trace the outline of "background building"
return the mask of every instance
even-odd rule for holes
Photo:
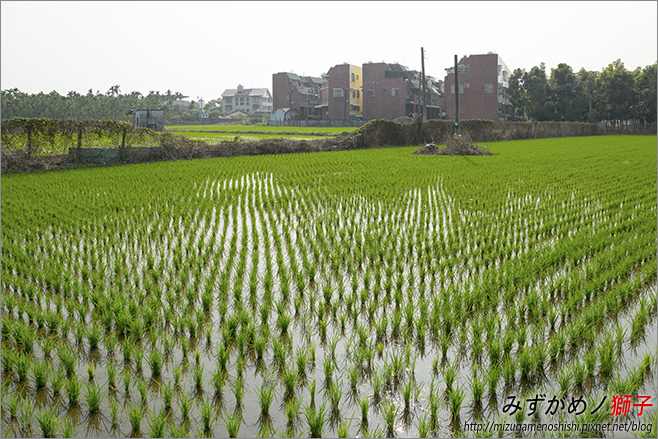
[[[322,103],[320,95],[320,90],[324,81],[323,78],[307,76],[300,76],[296,74],[287,72],[273,74],[273,110],[288,108],[293,110],[291,114],[293,119],[310,120],[308,119],[317,120],[321,118],[320,108],[316,108]]]
[[[227,89],[222,94],[222,110],[225,114],[229,115],[234,112],[239,111],[249,115],[259,113],[259,114],[272,112],[273,108],[272,97],[268,89],[264,88],[245,89],[242,85],[238,85],[238,89]]]
[[[363,76],[363,120],[384,119],[392,119],[422,114],[422,82],[420,72],[412,71],[397,63],[380,63],[364,63],[362,68]],[[439,119],[443,110],[443,95],[441,82],[428,76],[426,93],[427,99],[427,119]]]
[[[363,115],[362,94],[362,71],[361,67],[348,64],[341,64],[330,68],[327,74],[323,75],[324,82],[321,90],[322,104],[317,108],[321,109],[321,118],[327,120],[339,120],[362,119]]]
[[[458,86],[460,119],[482,119],[496,121],[506,121],[513,117],[514,113],[509,98],[508,91],[510,71],[499,55],[491,52],[487,54],[464,57],[458,62],[459,78]],[[454,67],[446,69],[447,73],[445,80],[446,110],[448,119],[455,120],[455,80]]]

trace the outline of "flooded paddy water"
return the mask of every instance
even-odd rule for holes
[[[591,155],[592,146],[581,140],[582,158],[567,139],[552,139],[544,149],[532,149],[533,142],[503,142],[490,145],[494,157],[462,158],[414,157],[410,148],[213,160],[107,168],[39,176],[4,176],[2,287],[2,432],[11,437],[44,436],[50,424],[58,436],[95,437],[204,436],[394,436],[399,437],[476,435],[467,425],[596,424],[655,424],[656,368],[656,192],[654,151],[635,137],[628,149],[647,160],[630,170],[613,166],[627,154],[610,144],[607,156]],[[639,417],[635,407],[625,416],[609,417],[613,395],[651,395],[654,406]],[[548,410],[552,399],[604,406],[595,414]],[[544,395],[535,414],[529,415],[528,400]],[[12,197],[29,193],[22,211]],[[522,410],[509,411],[509,401],[522,401]],[[574,435],[555,430],[538,436]],[[553,147],[556,156],[536,156]],[[573,154],[569,167],[563,164],[564,154]],[[614,436],[633,436],[633,432],[615,432]],[[632,182],[622,188],[615,179]]]

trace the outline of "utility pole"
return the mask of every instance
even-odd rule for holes
[[[454,61],[455,83],[454,87],[455,91],[455,134],[459,137],[459,92],[458,69],[458,59],[457,55],[454,55]]]
[[[424,54],[424,50],[421,46],[421,61],[422,73],[421,77],[422,83],[422,92],[423,96],[422,99],[423,105],[422,109],[423,121],[427,120],[427,105],[426,80],[425,73]]]
[[[348,120],[347,110],[348,106],[350,89],[349,86],[350,75],[349,68],[348,69],[348,79],[346,82],[346,86],[345,90],[346,94],[345,96],[344,111],[344,120]]]

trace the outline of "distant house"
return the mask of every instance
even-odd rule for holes
[[[362,67],[348,64],[342,64],[331,67],[323,77],[325,81],[321,90],[322,104],[315,107],[322,110],[322,119],[327,120],[338,120],[361,119],[363,115],[362,94]]]
[[[494,53],[472,55],[462,58],[458,63],[459,82],[458,87],[460,119],[480,119],[496,121],[506,121],[511,119],[514,113],[508,94],[509,80],[511,72],[500,56]],[[447,118],[455,120],[455,76],[454,67],[446,69],[447,74],[445,80],[445,91],[447,103]]]
[[[317,120],[321,118],[321,113],[318,106],[322,104],[320,93],[326,79],[320,77],[302,76],[288,72],[273,73],[273,110],[288,108],[293,108],[293,119],[311,119]]]
[[[132,115],[133,118],[132,123],[134,128],[148,128],[157,131],[162,131],[164,127],[164,110],[158,109],[131,109],[124,114],[128,115]]]
[[[242,85],[238,85],[237,89],[226,89],[222,94],[222,111],[226,114],[230,114],[236,111],[239,111],[249,115],[257,113],[268,113],[273,110],[272,103],[272,96],[267,88],[261,88],[245,89]]]
[[[420,72],[410,70],[397,63],[366,63],[362,65],[363,83],[363,120],[384,119],[394,119],[422,113],[423,99],[423,93]],[[441,82],[427,76],[427,88],[426,92],[427,106],[427,119],[439,119],[443,111],[443,94]]]

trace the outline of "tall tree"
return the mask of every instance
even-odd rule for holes
[[[657,119],[657,64],[655,63],[637,72],[635,76],[635,84],[637,91],[637,102],[634,113],[635,118],[646,123],[656,123]]]
[[[634,74],[626,69],[622,61],[619,59],[608,65],[602,72],[596,83],[598,98],[598,109],[601,119],[605,120],[618,122],[633,119],[634,115],[634,108],[637,103],[637,93],[634,82],[635,82]]]

